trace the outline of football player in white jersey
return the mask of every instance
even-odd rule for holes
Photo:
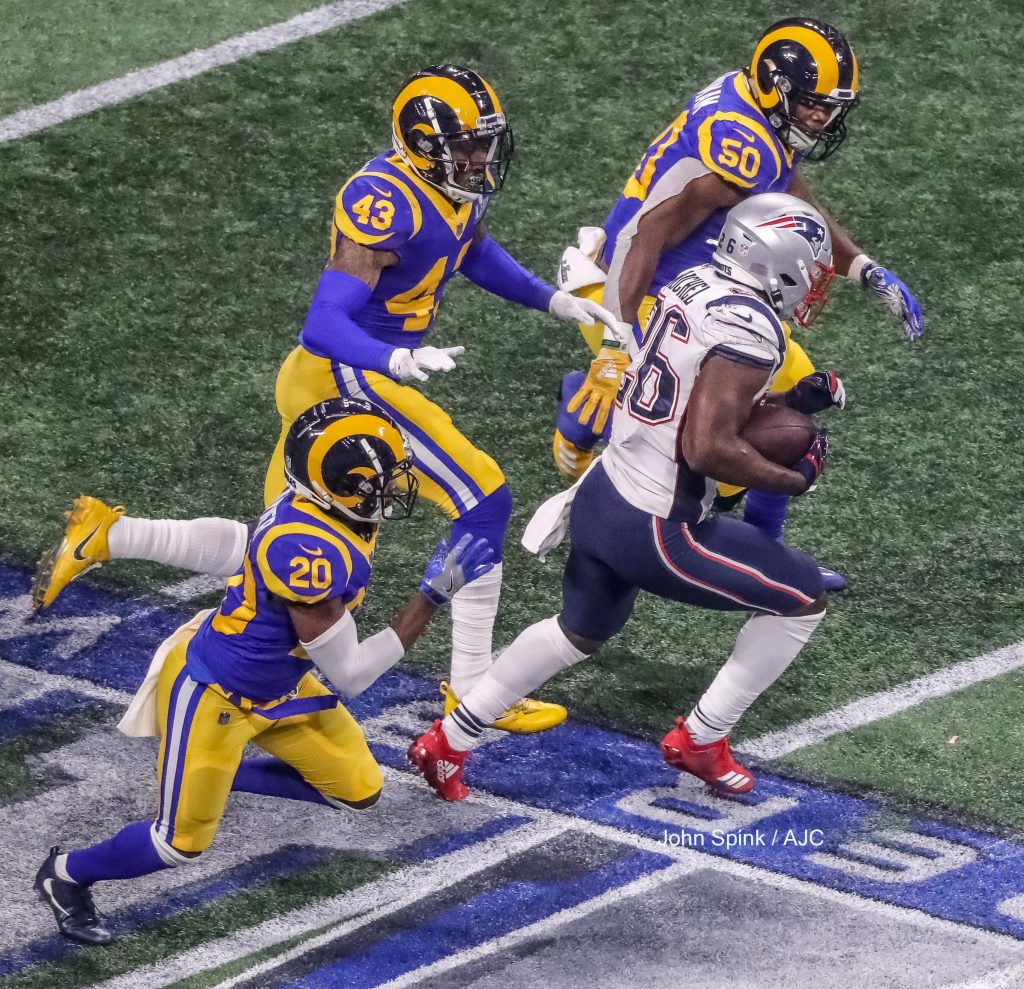
[[[740,436],[755,404],[766,394],[786,355],[783,317],[808,326],[824,306],[833,274],[831,237],[825,219],[816,209],[787,193],[752,196],[729,211],[712,262],[687,269],[660,291],[643,346],[624,376],[611,441],[602,458],[570,492],[557,496],[539,510],[560,522],[572,497],[568,523],[573,542],[564,574],[562,613],[531,626],[500,656],[454,710],[411,745],[408,756],[442,797],[458,801],[469,792],[461,778],[465,757],[496,714],[558,672],[588,657],[626,625],[639,590],[703,608],[752,612],[727,662],[694,708],[661,742],[666,761],[728,793],[748,792],[754,785],[753,775],[731,757],[727,735],[752,702],[786,670],[824,617],[826,596],[822,577],[812,558],[771,538],[755,526],[711,511],[717,481],[792,495],[804,494],[817,480],[827,455],[827,434],[819,431],[804,458],[787,468],[761,456]],[[842,382],[833,374],[817,371],[786,392],[768,398],[808,413],[845,402]]]

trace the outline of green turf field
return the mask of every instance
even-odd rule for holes
[[[70,0],[59,5],[26,3],[21,0],[2,0],[0,14],[5,26],[5,57],[0,68],[0,114],[9,113],[62,96],[69,91],[96,84],[146,66],[282,20],[318,6],[315,0],[264,0],[256,6],[233,0],[211,0],[200,7],[185,0],[150,0],[144,5],[118,0]]]
[[[462,3],[455,23],[440,0],[414,2],[1,147],[2,297],[8,370],[0,387],[3,408],[0,546],[7,560],[28,564],[56,531],[68,499],[87,490],[142,514],[254,516],[260,508],[262,472],[277,432],[272,389],[277,366],[293,344],[325,254],[332,197],[345,177],[388,141],[389,100],[410,70],[441,59],[474,64],[502,94],[517,133],[517,162],[489,215],[493,233],[526,263],[547,276],[579,224],[600,222],[644,148],[697,87],[746,60],[759,31],[780,12],[726,0],[700,16],[656,2]],[[840,17],[861,59],[863,98],[846,147],[808,178],[866,249],[903,276],[922,300],[928,329],[921,345],[908,346],[896,321],[855,287],[841,285],[825,318],[803,339],[815,360],[843,375],[851,402],[831,423],[835,452],[820,490],[795,508],[787,536],[852,581],[792,671],[751,712],[736,735],[751,737],[1024,637],[1024,592],[1017,577],[1024,541],[1017,466],[1018,373],[1024,354],[1016,302],[1024,270],[1022,200],[1016,175],[1024,112],[1008,95],[1022,80],[1017,58],[1004,41],[1020,29],[1015,6],[995,0],[968,7],[870,0]],[[467,346],[458,371],[425,389],[504,468],[517,499],[514,533],[558,483],[549,456],[555,390],[562,373],[586,359],[575,330],[461,284],[451,285],[434,342]],[[563,677],[547,691],[583,718],[652,737],[693,701],[727,655],[740,620],[642,600],[628,629],[595,659]],[[294,13],[308,4],[282,2],[253,8],[165,3],[159,20],[118,3],[88,8],[79,35],[57,32],[60,72],[44,75],[26,50],[50,30],[28,4],[8,4],[17,27],[3,95],[9,110]],[[949,784],[951,748],[912,784],[903,761],[916,755],[884,726],[885,745],[836,740],[800,756],[801,765],[998,822],[1019,821],[996,786]],[[425,511],[419,520],[388,527],[362,628],[375,630],[417,580],[443,519]],[[540,567],[513,546],[508,555],[499,639],[558,609],[559,554]],[[447,666],[447,634],[440,625],[418,646],[413,664],[440,675]],[[997,762],[1020,740],[993,728],[971,746],[970,757]],[[149,591],[169,576],[128,566],[106,570],[101,579]]]

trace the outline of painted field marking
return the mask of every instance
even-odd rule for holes
[[[85,696],[114,704],[129,705],[134,694],[97,684],[92,681],[76,677],[56,674],[38,670],[0,658],[0,677],[7,674],[31,683],[42,692],[47,693],[54,690],[64,690],[76,692]]]
[[[991,971],[977,978],[965,982],[943,985],[940,989],[1018,989],[1024,982],[1024,964],[1017,964],[1002,970]]]
[[[1024,642],[1020,642],[950,666],[892,688],[869,695],[830,711],[771,733],[733,746],[735,752],[758,759],[775,759],[828,738],[886,718],[916,706],[927,700],[944,696],[1024,667]]]
[[[692,873],[698,868],[697,863],[676,863],[668,867],[640,877],[622,886],[607,891],[591,899],[567,908],[522,928],[419,968],[380,985],[377,989],[403,989],[480,959],[514,947],[535,938],[544,937],[563,925],[583,918],[603,908],[632,897],[648,893],[666,883]],[[216,989],[229,989],[226,983]]]
[[[482,843],[471,845],[424,864],[409,867],[353,890],[270,919],[254,927],[241,930],[99,984],[94,989],[163,989],[185,978],[213,970],[271,948],[293,938],[319,931],[323,932],[221,984],[231,986],[295,958],[324,944],[408,907],[439,890],[461,882],[469,876],[495,866],[524,851],[553,838],[567,829],[566,823],[544,819],[527,824]],[[409,785],[414,782],[411,774],[384,770],[387,778]]]
[[[19,111],[0,119],[0,143],[10,142],[105,107],[115,105],[133,98],[270,50],[325,32],[333,28],[368,16],[403,2],[405,0],[342,0],[315,9],[278,23],[231,38],[205,49],[198,49],[183,55],[65,95],[55,100]]]

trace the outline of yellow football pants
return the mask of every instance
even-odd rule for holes
[[[384,778],[355,719],[340,704],[323,711],[273,721],[234,705],[216,688],[192,681],[185,667],[185,651],[194,632],[180,638],[168,655],[159,678],[157,696],[161,740],[157,760],[159,804],[156,826],[158,836],[180,853],[202,852],[212,844],[246,745],[250,741],[298,770],[305,780],[327,797],[346,802],[364,801],[381,790]],[[297,697],[314,697],[331,693],[309,673],[299,683]]]
[[[289,355],[278,374],[275,391],[277,407],[282,421],[281,433],[267,472],[265,483],[265,502],[267,506],[284,491],[284,443],[292,423],[306,409],[329,398],[343,396],[368,400],[390,414],[408,437],[414,453],[414,470],[418,477],[420,495],[438,506],[451,518],[460,518],[505,483],[504,475],[494,460],[465,437],[453,424],[449,415],[415,388],[399,384],[379,373],[351,368],[313,355],[300,346]]]
[[[788,322],[782,321],[786,342],[786,354],[782,365],[768,390],[773,393],[780,393],[788,390],[804,377],[814,372],[814,367],[808,355],[801,345],[791,337],[791,328]],[[603,325],[599,323],[589,327],[580,322],[579,329],[591,350],[596,354],[602,345]],[[638,310],[638,319],[640,327],[645,327],[652,308],[656,300],[651,296],[645,296]],[[599,304],[603,303],[603,285],[594,285],[578,292],[580,296],[593,300]],[[730,497],[745,489],[737,486],[718,484],[719,496]]]

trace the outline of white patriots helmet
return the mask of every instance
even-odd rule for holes
[[[804,327],[812,324],[827,301],[829,285],[835,274],[830,233],[824,217],[809,204],[789,194],[767,193],[747,198],[728,212],[711,263],[727,277],[763,293],[777,312]]]

